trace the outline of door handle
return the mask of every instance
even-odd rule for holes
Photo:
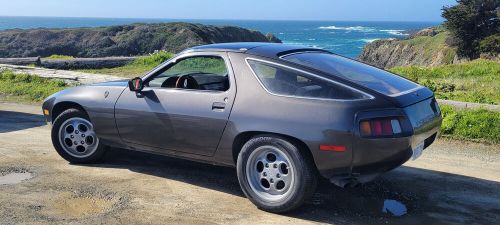
[[[225,109],[226,104],[223,102],[214,102],[212,106],[212,110],[221,110]]]

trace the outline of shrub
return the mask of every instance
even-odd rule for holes
[[[140,57],[135,60],[132,64],[132,65],[136,65],[149,66],[155,67],[173,57],[174,55],[173,53],[162,51],[154,51],[156,52],[150,54],[147,56]]]
[[[500,35],[493,35],[483,39],[480,43],[480,52],[483,53],[491,54],[492,55],[496,55],[500,54]]]
[[[443,117],[443,122],[441,130],[442,134],[456,138],[474,140],[481,140],[494,143],[500,143],[500,112],[489,111],[485,109],[463,110],[457,110],[450,106],[443,105],[445,106],[441,106],[441,110]]]
[[[63,55],[59,55],[55,54],[56,55],[51,55],[47,57],[44,57],[44,59],[55,59],[53,60],[58,59],[74,59],[74,57],[72,56]]]

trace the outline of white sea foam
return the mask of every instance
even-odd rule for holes
[[[388,29],[390,30],[379,30],[382,32],[386,32],[393,35],[402,36],[409,35],[401,32],[403,32],[406,30],[394,30]]]
[[[368,43],[370,43],[374,41],[378,40],[380,39],[361,39],[361,41]]]
[[[320,29],[327,30],[340,30],[353,31],[370,32],[376,31],[376,29],[369,27],[358,26],[346,27],[328,26],[322,26],[318,28]]]

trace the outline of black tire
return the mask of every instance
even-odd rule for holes
[[[105,146],[99,142],[98,142],[96,150],[91,154],[87,156],[83,157],[77,157],[73,156],[66,151],[63,147],[63,143],[60,143],[59,135],[59,131],[64,122],[72,118],[81,118],[86,120],[90,122],[88,115],[84,112],[78,109],[72,109],[68,109],[61,113],[54,121],[51,132],[51,136],[53,145],[58,154],[63,158],[71,163],[77,164],[94,163],[99,161],[102,157],[106,150]]]
[[[244,193],[248,199],[260,209],[266,211],[274,213],[284,213],[295,209],[299,207],[312,196],[316,189],[318,176],[317,175],[313,160],[308,155],[303,152],[295,145],[280,136],[267,135],[265,136],[257,136],[249,140],[242,148],[238,156],[237,163],[237,172],[239,183]],[[275,201],[268,201],[257,194],[251,187],[247,175],[247,163],[249,163],[249,158],[253,151],[263,146],[272,146],[277,148],[282,151],[286,152],[297,169],[295,169],[295,180],[289,189],[290,193],[283,199]]]

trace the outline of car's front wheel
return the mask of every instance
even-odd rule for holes
[[[68,109],[61,113],[54,121],[51,133],[52,141],[54,147],[60,156],[72,163],[92,163],[97,161],[101,158],[105,151],[105,147],[100,142],[94,130],[94,127],[86,113],[77,109]]]
[[[237,162],[237,172],[240,185],[247,198],[251,201],[259,208],[266,211],[277,213],[289,211],[301,206],[314,193],[316,186],[317,178],[312,160],[295,145],[280,137],[276,136],[260,136],[250,139],[243,147],[239,154]]]

